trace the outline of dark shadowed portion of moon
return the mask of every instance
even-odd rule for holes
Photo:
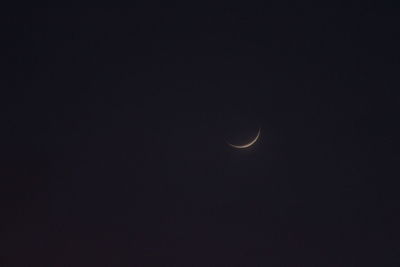
[[[221,119],[220,126],[222,131],[222,135],[225,141],[229,144],[237,146],[242,146],[248,144],[253,141],[254,141],[258,134],[260,130],[260,126],[256,118],[252,117],[253,116],[247,114],[229,113],[224,115]]]

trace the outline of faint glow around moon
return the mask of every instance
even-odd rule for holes
[[[242,149],[247,148],[251,146],[256,143],[256,142],[259,138],[261,130],[260,128],[255,138],[250,142],[246,144],[242,145],[234,145],[229,143],[227,143],[231,146],[235,148]]]

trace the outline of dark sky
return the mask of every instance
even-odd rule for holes
[[[248,6],[244,3],[230,6],[207,6],[148,4],[129,9],[11,9],[2,11],[2,62],[4,66],[0,97],[1,130],[0,135],[0,266],[373,266],[400,266],[400,165],[399,36],[398,7],[370,5],[336,5],[326,8],[303,4],[280,6]],[[227,139],[244,142],[257,132],[257,126],[262,128],[260,140],[248,150],[234,150],[226,144]]]

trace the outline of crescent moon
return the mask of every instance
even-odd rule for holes
[[[251,146],[256,143],[260,136],[261,129],[260,128],[256,136],[253,140],[246,144],[242,145],[235,145],[228,143],[230,146],[235,148],[242,149],[247,148]]]

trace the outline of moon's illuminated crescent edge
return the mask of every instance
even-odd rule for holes
[[[258,139],[260,135],[261,129],[259,129],[259,130],[256,137],[250,142],[246,144],[242,145],[234,145],[229,143],[227,143],[231,146],[235,148],[242,149],[247,148],[253,145]]]

